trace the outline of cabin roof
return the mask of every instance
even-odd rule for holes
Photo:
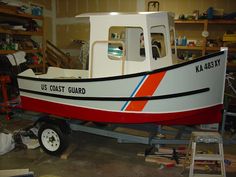
[[[138,16],[136,15],[144,16],[148,16],[154,14],[165,14],[169,12],[166,11],[161,11],[157,12],[124,12],[126,13],[122,12],[107,12],[91,13],[85,13],[75,16],[80,18],[85,17],[94,17],[98,16],[96,17],[103,16],[125,16],[129,15],[127,16],[133,15]]]
[[[108,25],[115,25],[113,24],[120,25],[134,25],[134,26],[146,23],[147,21],[152,22],[156,21],[154,20],[155,18],[158,22],[159,23],[163,24],[163,23],[168,21],[168,16],[173,16],[174,18],[174,14],[170,12],[166,11],[160,11],[158,12],[129,12],[125,13],[121,12],[107,12],[91,13],[87,13],[81,14],[76,16],[78,20],[85,20],[86,23],[90,21],[91,24],[98,23],[101,25],[107,24]]]

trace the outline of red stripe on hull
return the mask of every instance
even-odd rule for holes
[[[166,72],[165,70],[164,72],[156,73],[148,76],[148,77],[144,82],[140,89],[139,90],[136,94],[135,97],[150,96],[152,96],[155,91],[164,77],[164,76]],[[142,111],[147,103],[149,101],[147,100],[145,101],[131,101],[128,106],[127,105],[126,111]]]
[[[21,96],[21,103],[23,109],[32,111],[45,113],[67,118],[88,121],[100,122],[109,123],[156,123],[160,125],[187,125],[200,124],[217,123],[221,121],[222,117],[222,113],[223,105],[221,104],[214,106],[206,108],[195,110],[182,112],[168,113],[159,113],[153,114],[147,113],[115,112],[86,108],[67,105],[45,101],[27,97]]]

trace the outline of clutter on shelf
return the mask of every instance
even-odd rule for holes
[[[220,47],[229,47],[228,54],[229,61],[233,63],[236,62],[236,12],[226,14],[224,9],[218,9],[213,7],[209,7],[205,12],[201,12],[199,9],[194,10],[192,14],[180,14],[175,21],[177,34],[177,38],[175,42],[178,50],[178,56],[183,59],[192,59],[196,57],[215,52],[220,50]],[[191,30],[191,33],[188,32]]]
[[[26,52],[27,60],[28,67],[32,68],[37,72],[45,72],[44,46],[43,25],[44,18],[43,17],[43,8],[36,5],[31,4],[27,4],[16,1],[12,5],[12,3],[8,4],[8,1],[0,1],[0,11],[1,15],[0,20],[0,54],[4,55],[13,54],[18,51],[22,51]]]

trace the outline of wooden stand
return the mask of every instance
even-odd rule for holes
[[[77,147],[77,144],[73,143],[71,143],[64,153],[60,156],[61,159],[66,160],[67,160],[70,155],[71,155],[71,153],[75,151]]]

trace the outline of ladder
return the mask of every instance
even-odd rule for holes
[[[188,151],[186,155],[184,167],[185,169],[186,162],[188,159],[188,157],[189,155],[191,149],[192,151],[190,164],[189,177],[226,177],[226,175],[224,161],[223,143],[221,135],[217,132],[192,132],[190,141]],[[194,173],[194,169],[195,161],[197,161],[198,160],[216,161],[220,162],[221,172],[221,174],[204,174]],[[219,149],[219,153],[217,154],[200,154],[196,152],[197,143],[213,144],[218,144]]]

